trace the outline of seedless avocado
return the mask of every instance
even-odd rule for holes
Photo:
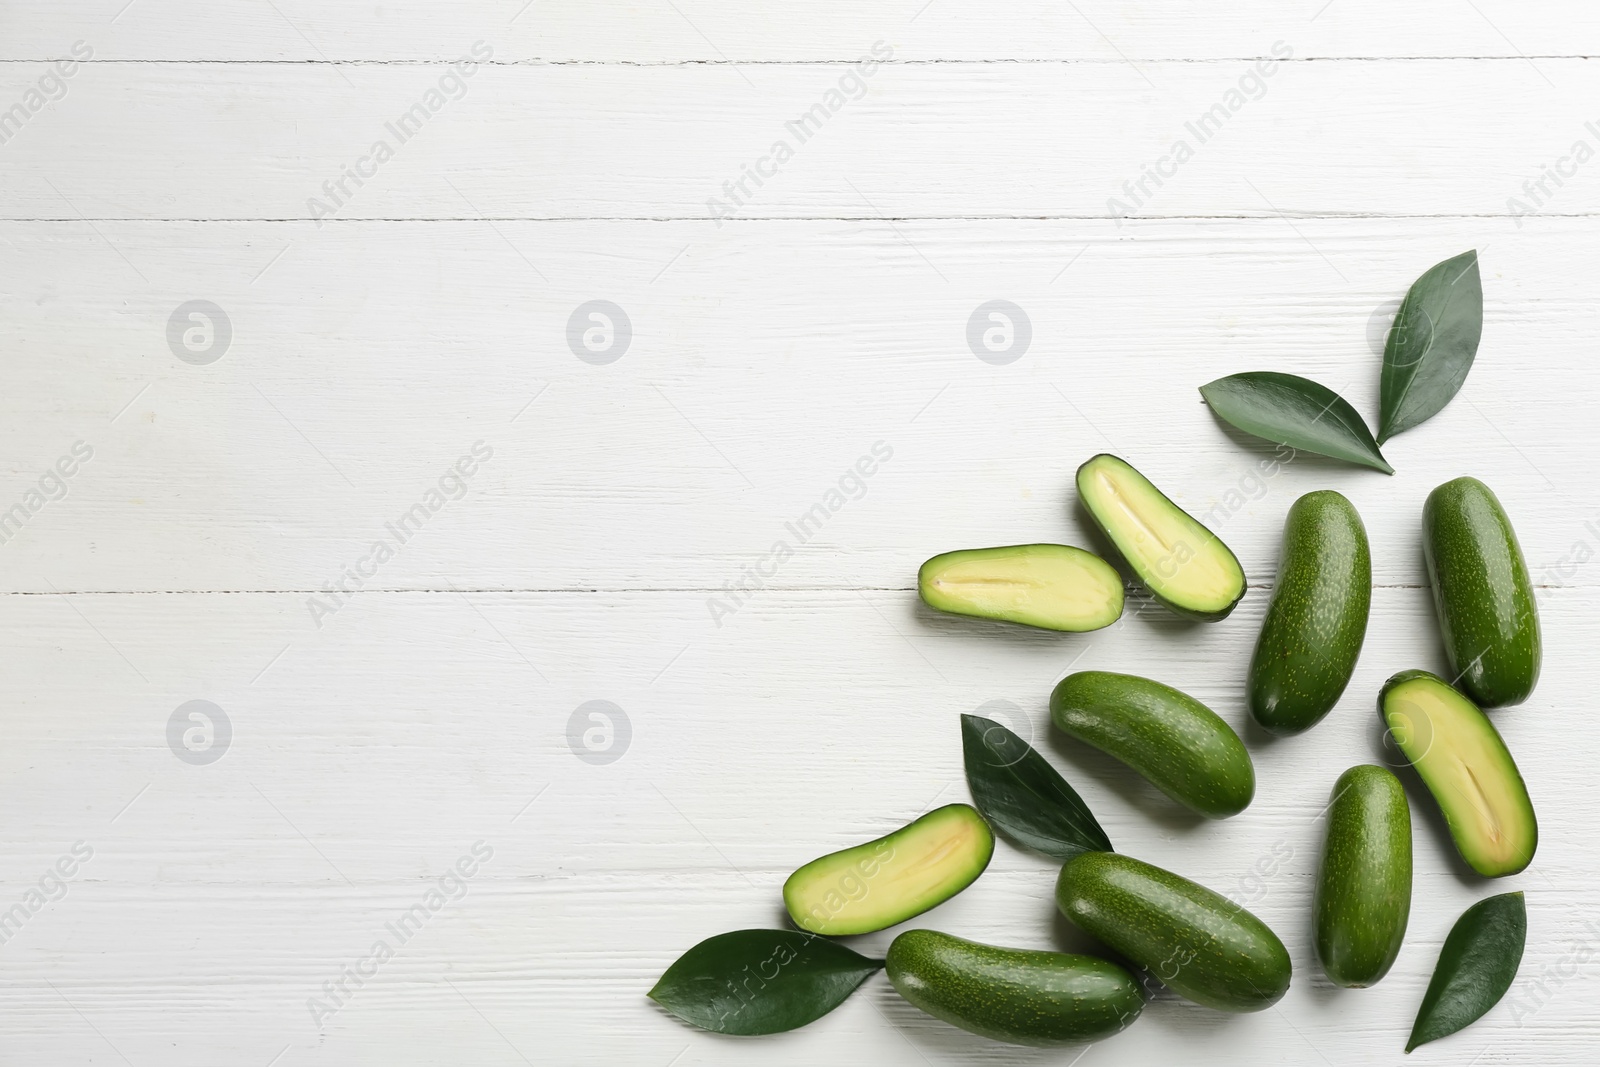
[[[1511,523],[1493,492],[1479,480],[1464,476],[1438,486],[1427,498],[1423,515],[1425,555],[1451,673],[1459,687],[1481,707],[1491,708],[1521,703],[1531,694],[1540,673],[1541,637],[1534,596],[1528,570]]]
[[[1115,1034],[1133,1022],[1143,1009],[1143,996],[1133,975],[1113,962],[1086,955],[994,947],[930,930],[911,930],[896,936],[887,953],[886,970],[891,983],[904,999],[927,1013],[970,1032],[1000,1041],[1023,1045],[1046,1046],[1097,1040]]]
[[[1367,628],[1371,593],[1371,560],[1366,530],[1354,506],[1341,494],[1326,489],[1304,495],[1291,506],[1286,523],[1278,579],[1252,659],[1249,680],[1249,706],[1253,718],[1271,734],[1296,734],[1316,724],[1333,708],[1347,686],[1356,665]]]
[[[1493,877],[1518,873],[1528,866],[1537,847],[1538,833],[1534,810],[1521,775],[1501,737],[1486,715],[1463,694],[1429,672],[1414,670],[1397,673],[1384,686],[1377,701],[1390,736],[1417,771],[1443,813],[1457,849],[1470,866],[1482,875]]]
[[[1217,621],[1227,616],[1246,592],[1245,574],[1233,552],[1213,533],[1171,501],[1136,469],[1118,457],[1101,453],[1080,466],[1075,479],[1081,500],[1093,519],[1151,593],[1179,615],[1199,621]]]
[[[800,928],[828,936],[851,935],[880,930],[909,919],[945,901],[971,884],[989,864],[994,845],[993,835],[981,815],[972,806],[957,803],[941,807],[883,838],[821,857],[796,870],[785,883],[783,893],[787,911]]]
[[[1124,593],[1121,577],[1109,563],[1084,549],[1058,544],[1033,544],[947,552],[925,561],[918,573],[919,596],[931,607],[949,613],[1006,621],[1052,630],[1076,632],[1095,630],[1115,622],[1123,611]]]
[[[1327,976],[1338,986],[1367,988],[1382,979],[1397,958],[1407,925],[1412,891],[1412,838],[1408,802],[1399,780],[1384,767],[1367,765],[1350,768],[1336,782],[1327,812],[1327,827],[1314,903],[1316,952]]]
[[[1055,686],[1050,702],[1052,722],[1067,734],[1109,754],[1138,771],[1172,799],[1209,818],[1225,818],[1244,810],[1254,795],[1255,777],[1249,753],[1233,729],[1205,705],[1177,689],[1145,678],[1108,672],[1082,671],[1068,676]]]
[[[1279,938],[1256,916],[1216,892],[1160,868],[1117,853],[1085,852],[1065,862],[1055,887],[1058,909],[1072,922],[1154,976],[1182,997],[1218,1010],[1242,1012],[1260,1011],[1277,1002],[1288,989],[1292,969],[1289,955]]]

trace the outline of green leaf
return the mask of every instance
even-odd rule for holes
[[[1452,1034],[1480,1018],[1500,1000],[1513,981],[1522,957],[1526,934],[1526,910],[1523,892],[1514,892],[1483,899],[1463,913],[1447,936],[1405,1050],[1407,1054],[1421,1044]]]
[[[1038,752],[1003,725],[978,715],[964,714],[961,719],[966,777],[976,806],[989,822],[1019,842],[1062,861],[1085,851],[1113,851],[1110,841],[1082,799]]]
[[[1393,469],[1382,455],[1365,422],[1347,401],[1322,385],[1300,376],[1275,372],[1247,372],[1218,379],[1199,388],[1202,395],[1219,418],[1246,432],[1281,445],[1338,459],[1392,474]]]
[[[1399,307],[1387,337],[1381,381],[1381,397],[1378,442],[1382,442],[1431,418],[1458,393],[1475,359],[1482,332],[1482,288],[1476,249],[1437,264],[1418,278]]]
[[[702,1029],[733,1035],[760,1035],[792,1030],[816,1020],[842,1003],[856,988],[883,965],[883,960],[871,959],[818,935],[796,930],[748,929],[717,935],[700,942],[673,963],[647,995],[679,1019]]]

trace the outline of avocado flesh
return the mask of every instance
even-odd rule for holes
[[[948,552],[929,559],[919,571],[919,594],[932,607],[943,612],[1013,622],[1056,631],[1081,632],[1103,628],[1120,618],[1124,601],[1122,580],[1113,567],[1094,554],[1068,545],[1034,544]]]
[[[1379,704],[1392,737],[1406,755],[1441,808],[1459,853],[1479,873],[1492,878],[1517,873],[1529,866],[1537,845],[1536,817],[1522,777],[1501,737],[1481,710],[1442,679],[1423,671],[1399,673],[1385,685]]]
[[[984,818],[968,804],[953,804],[938,809],[880,839],[827,855],[802,866],[784,883],[783,896],[791,918],[800,928],[830,937],[878,931],[925,912],[969,886],[987,867],[995,841]]]
[[[1139,472],[1119,458],[1105,453],[1086,462],[1078,471],[1077,486],[1085,507],[1151,593],[1182,616],[1213,622],[1228,615],[1247,589],[1244,571],[1230,549],[1208,529],[1176,505]]]

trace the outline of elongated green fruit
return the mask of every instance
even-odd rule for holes
[[[931,1015],[976,1034],[1012,1044],[1043,1046],[1098,1040],[1123,1030],[1142,1012],[1143,1000],[1137,981],[1127,970],[1109,961],[1092,956],[996,947],[929,930],[913,930],[900,934],[890,946],[885,966],[892,985],[907,1001]]]
[[[919,570],[919,594],[930,607],[949,613],[1013,622],[1050,630],[1080,632],[1106,627],[1121,617],[1124,601],[1123,581],[1112,566],[1095,554],[1069,545],[1033,544],[948,552],[928,559]]]
[[[1359,656],[1368,623],[1371,591],[1371,562],[1366,530],[1354,506],[1342,494],[1324,489],[1301,497],[1291,506],[1286,523],[1278,580],[1255,650],[1249,677],[1249,704],[1252,717],[1269,732],[1280,735],[1298,733],[1316,724],[1333,708],[1347,686]]]
[[[1409,806],[1399,779],[1382,766],[1364,765],[1351,768],[1338,778],[1327,813],[1327,828],[1314,904],[1316,952],[1329,979],[1341,987],[1366,987],[1376,984],[1389,970],[1399,953],[1408,921],[1412,889],[1412,844]]]
[[[1455,683],[1481,707],[1491,708],[1521,703],[1531,694],[1539,676],[1542,648],[1536,604],[1526,564],[1509,519],[1492,491],[1479,480],[1464,476],[1438,486],[1426,500],[1423,516],[1425,554],[1446,651]]]
[[[1280,999],[1288,989],[1292,969],[1289,955],[1279,938],[1258,917],[1215,892],[1161,868],[1116,853],[1086,852],[1065,862],[1055,889],[1058,908],[1068,919],[1134,963],[1146,969],[1180,996],[1218,1010],[1241,1012],[1264,1010]]]
[[[1085,670],[1068,676],[1055,686],[1050,702],[1052,720],[1061,730],[1131,766],[1175,801],[1210,818],[1224,818],[1238,813],[1250,803],[1256,786],[1252,760],[1237,734],[1207,706],[1176,689],[1138,676]]]
[[[1410,761],[1441,808],[1459,853],[1479,874],[1494,877],[1518,873],[1530,864],[1538,843],[1537,820],[1522,777],[1498,731],[1478,707],[1442,679],[1425,671],[1411,670],[1393,675],[1380,692],[1378,704],[1390,737]]]
[[[965,889],[985,870],[993,853],[994,839],[988,825],[973,807],[960,803],[941,807],[883,838],[824,856],[801,867],[784,883],[783,894],[790,917],[801,929],[830,936],[851,935],[880,930],[921,914]]]
[[[1076,479],[1079,495],[1091,516],[1152,594],[1179,615],[1200,621],[1217,621],[1227,616],[1246,592],[1245,574],[1233,552],[1208,529],[1180,508],[1133,467],[1118,457],[1101,453],[1080,466]]]

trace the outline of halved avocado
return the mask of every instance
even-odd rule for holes
[[[1393,739],[1417,771],[1442,810],[1459,853],[1478,873],[1491,877],[1514,874],[1528,867],[1537,846],[1537,821],[1524,781],[1508,750],[1487,716],[1463,694],[1428,671],[1410,670],[1392,676],[1379,694],[1379,709]]]
[[[1080,466],[1076,476],[1078,492],[1088,511],[1151,593],[1179,615],[1201,621],[1216,621],[1226,617],[1246,592],[1245,574],[1234,553],[1208,529],[1176,505],[1132,466],[1111,454],[1099,454]]]
[[[1100,629],[1118,620],[1123,609],[1124,593],[1121,577],[1107,561],[1078,547],[1054,544],[1033,544],[947,552],[929,559],[919,568],[919,594],[930,607],[949,613],[1014,622],[1050,630],[1078,632]]]
[[[983,817],[969,805],[956,803],[935,810],[883,838],[824,856],[801,867],[785,882],[783,894],[790,917],[802,929],[829,936],[859,934],[880,930],[912,918],[954,896],[973,882],[989,864],[994,845],[993,835]]]

